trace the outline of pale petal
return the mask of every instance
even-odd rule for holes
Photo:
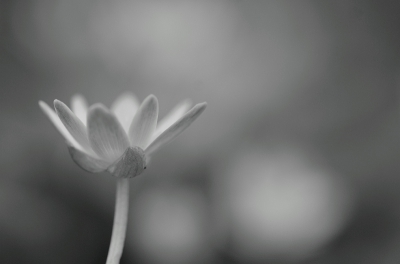
[[[127,133],[129,130],[129,128],[133,118],[139,106],[139,102],[137,98],[131,93],[130,92],[126,92],[118,97],[114,102],[110,108],[112,112],[116,115],[119,121]]]
[[[86,150],[90,150],[90,145],[88,140],[86,128],[85,126],[79,118],[62,102],[58,100],[54,100],[54,106],[57,114],[62,122],[66,128],[78,143]]]
[[[190,100],[186,99],[177,105],[162,119],[158,122],[157,126],[156,131],[153,136],[153,139],[157,138],[158,136],[185,114],[190,108],[192,104]]]
[[[58,116],[52,108],[50,108],[48,104],[42,101],[39,101],[39,105],[42,110],[56,128],[69,144],[78,149],[82,150],[82,148],[78,142],[73,138],[69,132],[65,127]]]
[[[137,146],[143,149],[148,145],[151,139],[156,127],[158,115],[158,99],[153,95],[149,95],[143,102],[137,112],[133,120],[129,130],[129,135],[131,146]]]
[[[112,165],[107,169],[113,176],[120,178],[131,178],[139,175],[143,172],[146,167],[146,159],[144,151],[138,147],[129,147],[119,159]]]
[[[121,125],[113,113],[108,110],[107,108],[100,104],[95,104],[89,108],[87,120],[87,125],[89,138],[92,149],[101,157],[109,161],[114,161],[121,156],[126,149],[129,145],[129,141],[127,136]]]
[[[87,119],[87,115],[88,105],[86,100],[82,95],[78,94],[77,94],[73,96],[71,100],[71,109],[75,114],[82,122],[82,123],[86,125]]]
[[[89,172],[95,173],[104,171],[108,168],[111,163],[102,159],[96,158],[77,149],[72,146],[68,146],[68,149],[71,157],[75,163],[83,169]]]
[[[206,109],[207,103],[201,103],[196,105],[190,110],[181,118],[171,126],[167,129],[148,146],[145,150],[146,155],[151,155],[155,151],[159,149],[159,148],[173,139],[187,128],[192,122],[196,120],[199,115]]]

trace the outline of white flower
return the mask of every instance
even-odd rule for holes
[[[179,104],[164,118],[157,125],[158,113],[158,99],[153,95],[149,95],[140,105],[134,94],[126,93],[117,98],[109,110],[101,104],[95,104],[88,107],[85,99],[79,95],[73,95],[71,105],[72,111],[62,102],[58,100],[54,101],[55,112],[44,101],[39,101],[39,105],[66,140],[71,158],[83,169],[90,172],[99,172],[107,170],[116,177],[133,177],[141,174],[146,167],[146,159],[162,146],[174,138],[188,127],[205,109],[208,104],[204,103],[197,104],[189,110],[191,104],[187,99]]]

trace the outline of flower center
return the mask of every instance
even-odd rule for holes
[[[134,146],[136,147],[128,147],[122,156],[107,169],[114,176],[120,178],[132,178],[139,175],[143,172],[146,167],[146,160],[144,151],[140,147]]]

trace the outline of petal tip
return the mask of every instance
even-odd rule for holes
[[[47,105],[44,101],[40,100],[38,101],[38,105],[42,108],[46,107],[46,105]]]
[[[85,106],[86,107],[87,107],[87,103],[86,99],[82,94],[78,93],[77,93],[73,95],[72,94],[71,101],[71,106],[74,107],[74,104],[80,104]]]
[[[88,114],[92,114],[94,112],[101,112],[105,113],[104,112],[108,113],[110,112],[107,107],[106,108],[103,104],[99,103],[95,103],[97,104],[93,104],[89,109]]]
[[[65,106],[65,104],[61,101],[57,99],[55,99],[53,103],[54,104],[54,108],[57,110],[58,109]]]
[[[54,112],[49,106],[47,103],[41,100],[39,100],[38,103],[39,106],[44,113],[49,115],[53,114],[50,112]]]
[[[145,100],[149,102],[149,103],[158,104],[158,100],[156,96],[152,94],[150,94]]]
[[[182,117],[157,137],[145,150],[147,155],[151,155],[155,151],[165,144],[173,139],[182,132],[193,122],[198,118],[205,109],[208,103],[205,102],[197,104]]]
[[[83,98],[85,97],[81,94],[79,93],[75,93],[77,94],[72,95],[72,98]]]
[[[98,114],[103,115],[111,115],[115,116],[113,112],[108,109],[107,107],[100,103],[96,103],[91,106],[90,107],[88,111],[88,119],[90,115],[91,116]]]
[[[207,102],[201,102],[203,103],[199,103],[198,106],[202,108],[206,108],[208,104]]]
[[[200,114],[201,113],[205,110],[208,104],[206,103],[208,102],[205,102],[197,104],[192,108],[197,110],[195,111]]]
[[[151,94],[143,101],[132,121],[130,125],[128,134],[129,134],[130,141],[132,146],[138,146],[144,148],[147,146],[156,128],[158,116],[159,109],[158,102],[157,98]]]
[[[112,105],[111,109],[117,107],[118,104],[125,100],[129,100],[135,104],[139,105],[139,104],[138,100],[136,96],[133,92],[129,91],[124,91],[126,92],[121,93],[115,100]]]
[[[147,103],[148,104],[154,108],[155,108],[155,109],[157,113],[158,116],[158,113],[159,105],[157,97],[151,94],[147,99],[148,100]]]

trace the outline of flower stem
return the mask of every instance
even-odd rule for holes
[[[128,218],[129,196],[129,178],[119,178],[117,182],[116,194],[116,198],[114,218],[111,240],[107,259],[106,264],[119,264],[123,249],[126,234],[127,222]]]

